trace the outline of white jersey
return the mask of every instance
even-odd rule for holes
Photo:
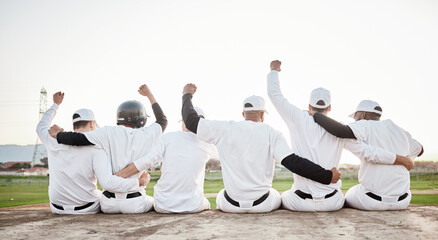
[[[271,101],[289,128],[291,143],[291,149],[298,155],[315,163],[326,169],[337,168],[342,154],[343,148],[345,148],[360,158],[365,161],[376,162],[386,164],[393,164],[396,158],[395,154],[373,146],[369,146],[361,141],[337,138],[329,133],[315,122],[312,116],[306,111],[300,109],[288,102],[281,92],[279,83],[278,72],[274,70],[269,73],[267,79],[268,87],[268,94]],[[298,175],[294,173],[294,186],[295,188],[318,197],[324,196],[339,188],[342,183],[340,179],[337,183],[325,185]]]
[[[417,141],[412,138],[410,134],[395,124],[390,120],[377,121],[367,120],[360,120],[349,124],[356,138],[362,140],[367,143],[376,146],[392,151],[401,156],[408,156],[413,161],[421,151],[423,147]],[[362,161],[359,172],[359,181],[365,189],[375,194],[382,196],[401,196],[409,190],[410,186],[410,177],[409,172],[404,166],[396,165],[381,165]]]
[[[151,126],[135,129],[130,128],[123,126],[108,126],[97,129],[93,131],[84,133],[88,140],[92,143],[104,149],[109,157],[112,165],[112,169],[113,173],[120,171],[134,160],[140,158],[148,153],[151,148],[155,145],[162,133],[162,129],[160,125],[156,123],[149,125]],[[140,173],[132,175],[130,178],[139,178],[142,173],[141,171]],[[144,191],[144,187],[138,187],[137,191]]]
[[[199,140],[195,134],[191,132],[184,132],[173,132],[163,135],[158,144],[144,157],[135,161],[136,168],[143,170],[155,166],[162,160],[161,176],[154,188],[154,193],[155,205],[160,209],[170,212],[190,212],[200,208],[203,204],[204,198],[204,188],[205,166],[208,159],[217,157],[217,151],[215,146]]]
[[[261,122],[245,121],[238,122],[228,121],[216,121],[200,119],[197,130],[198,139],[216,145],[221,163],[224,184],[227,194],[234,200],[239,202],[244,201],[253,201],[265,194],[271,189],[275,164],[274,159],[280,162],[286,157],[292,153],[282,134],[275,130],[267,124]]]
[[[100,148],[95,146],[79,147],[58,144],[56,139],[51,137],[48,132],[49,128],[58,108],[58,104],[53,104],[45,113],[42,118],[37,127],[37,133],[47,150],[48,156],[49,172],[49,197],[51,202],[58,205],[63,206],[71,205],[76,206],[81,206],[91,202],[95,202],[99,200],[102,192],[96,188],[97,178],[101,186],[112,191],[136,190],[139,185],[138,179],[125,179],[112,175],[110,163],[105,152]]]

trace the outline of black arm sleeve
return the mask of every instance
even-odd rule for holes
[[[186,93],[188,94],[183,95],[182,102],[182,117],[187,129],[196,134],[197,132],[198,125],[200,118],[197,113],[194,109],[191,99],[192,99],[192,94],[190,93]]]
[[[156,119],[156,123],[160,125],[162,129],[162,132],[164,132],[167,126],[168,122],[167,118],[164,114],[159,104],[158,103],[154,103],[152,106],[153,111]]]
[[[423,155],[424,151],[423,145],[422,148],[420,152],[417,156],[417,157],[421,157],[419,156]]]
[[[301,176],[326,185],[330,184],[332,177],[333,173],[329,170],[327,170],[316,164],[307,159],[301,157],[295,154],[291,154],[282,160],[281,164],[289,170]]]
[[[339,138],[357,139],[351,129],[348,125],[344,125],[336,121],[321,113],[315,113],[313,117],[314,117],[314,121],[322,127],[328,132],[333,135]]]
[[[85,135],[83,133],[73,132],[59,132],[57,135],[57,142],[61,144],[71,145],[76,146],[83,146],[94,145],[93,143],[89,142]]]

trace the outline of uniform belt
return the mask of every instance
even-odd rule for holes
[[[382,201],[382,197],[371,192],[367,192],[366,195],[378,201]],[[401,201],[408,197],[408,195],[410,194],[406,193],[402,195],[398,198],[398,201]]]
[[[227,201],[231,204],[237,207],[241,207],[240,206],[239,202],[236,201],[229,197],[229,196],[225,190],[224,191],[224,196]],[[268,198],[269,194],[269,190],[268,192],[258,199],[254,201],[252,206],[256,206],[258,205]]]
[[[82,210],[91,206],[95,203],[94,202],[90,202],[84,205],[75,207],[74,210],[75,211]],[[54,207],[60,210],[64,210],[65,209],[61,206],[53,203],[51,203]]]
[[[126,199],[127,199],[138,197],[143,195],[139,192],[133,192],[135,193],[130,193],[126,195]],[[110,198],[115,198],[115,194],[111,192],[107,191],[105,191],[102,193],[105,197]]]
[[[305,193],[300,190],[296,190],[295,193],[296,194],[301,198],[304,199],[313,199],[312,195],[307,193]],[[336,188],[333,192],[328,194],[323,197],[326,199],[327,199],[333,196],[337,193],[337,192]]]

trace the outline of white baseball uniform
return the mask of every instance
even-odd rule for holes
[[[359,172],[359,180],[360,184],[353,187],[346,192],[346,200],[348,205],[355,208],[366,210],[395,210],[404,209],[408,207],[411,198],[410,185],[410,177],[409,172],[404,166],[396,165],[382,165],[362,160]],[[422,146],[417,141],[413,139],[409,133],[398,126],[390,120],[377,121],[369,120],[361,120],[348,124],[356,138],[372,145],[377,146],[393,151],[397,154],[403,156],[407,156],[414,160],[422,150]],[[373,198],[366,194],[374,195]],[[374,199],[380,197],[380,200]]]
[[[361,141],[344,139],[340,139],[334,136],[329,133],[315,122],[312,116],[288,102],[281,92],[279,83],[278,72],[274,70],[267,75],[267,88],[270,99],[289,129],[291,141],[291,149],[299,155],[310,160],[326,169],[337,168],[344,148],[350,151],[364,161],[368,161],[385,164],[393,164],[396,158],[395,154],[376,147],[369,146]],[[282,203],[284,208],[296,211],[335,211],[341,209],[344,204],[344,197],[340,189],[342,181],[325,185],[311,180],[298,175],[294,173],[294,183],[291,189],[282,193]],[[298,191],[305,193],[299,195]]]
[[[218,193],[216,201],[217,208],[225,212],[245,213],[268,212],[279,208],[281,203],[281,198],[279,192],[272,188],[272,183],[274,171],[274,160],[281,161],[292,153],[282,134],[275,130],[267,124],[261,122],[245,121],[238,122],[228,121],[216,121],[200,119],[198,124],[197,133],[199,139],[217,146],[222,169],[223,180],[225,188]],[[230,203],[224,194],[225,190],[230,199],[240,204],[240,208]],[[253,205],[265,196],[269,191],[269,196],[260,203],[255,206]]]
[[[85,133],[86,138],[92,143],[103,148],[107,153],[112,164],[112,171],[117,172],[123,169],[134,160],[146,155],[156,143],[162,134],[162,127],[158,124],[153,122],[150,126],[136,129],[129,128],[124,126],[108,126]],[[144,187],[137,187],[137,189],[129,191],[114,192],[113,196],[102,196],[101,201],[101,208],[104,213],[139,213],[146,212],[152,209],[153,205],[153,198],[146,195]],[[143,171],[130,177],[134,179],[139,178]],[[139,192],[142,196],[137,196]]]
[[[96,213],[100,211],[99,201],[101,196],[101,192],[97,187],[97,178],[102,187],[111,191],[134,190],[138,188],[139,184],[138,178],[125,179],[112,175],[110,162],[104,150],[96,146],[78,147],[58,144],[56,140],[49,135],[48,131],[58,108],[58,104],[53,104],[44,114],[37,127],[37,133],[47,150],[49,167],[49,198],[51,202],[50,206],[53,213],[62,214],[89,214]]]
[[[157,145],[144,157],[133,162],[138,170],[142,170],[147,169],[158,164],[162,161],[161,176],[154,188],[154,210],[161,213],[193,213],[202,211],[210,208],[210,203],[204,196],[204,187],[205,167],[208,160],[217,156],[217,151],[215,146],[199,140],[195,133],[181,131],[164,134]]]

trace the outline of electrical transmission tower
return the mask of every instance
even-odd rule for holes
[[[39,122],[47,109],[47,91],[46,91],[43,86],[40,92],[39,114]],[[38,135],[37,138],[34,150],[32,161],[32,165],[31,167],[39,160],[45,156],[42,145],[41,146],[40,142]]]

